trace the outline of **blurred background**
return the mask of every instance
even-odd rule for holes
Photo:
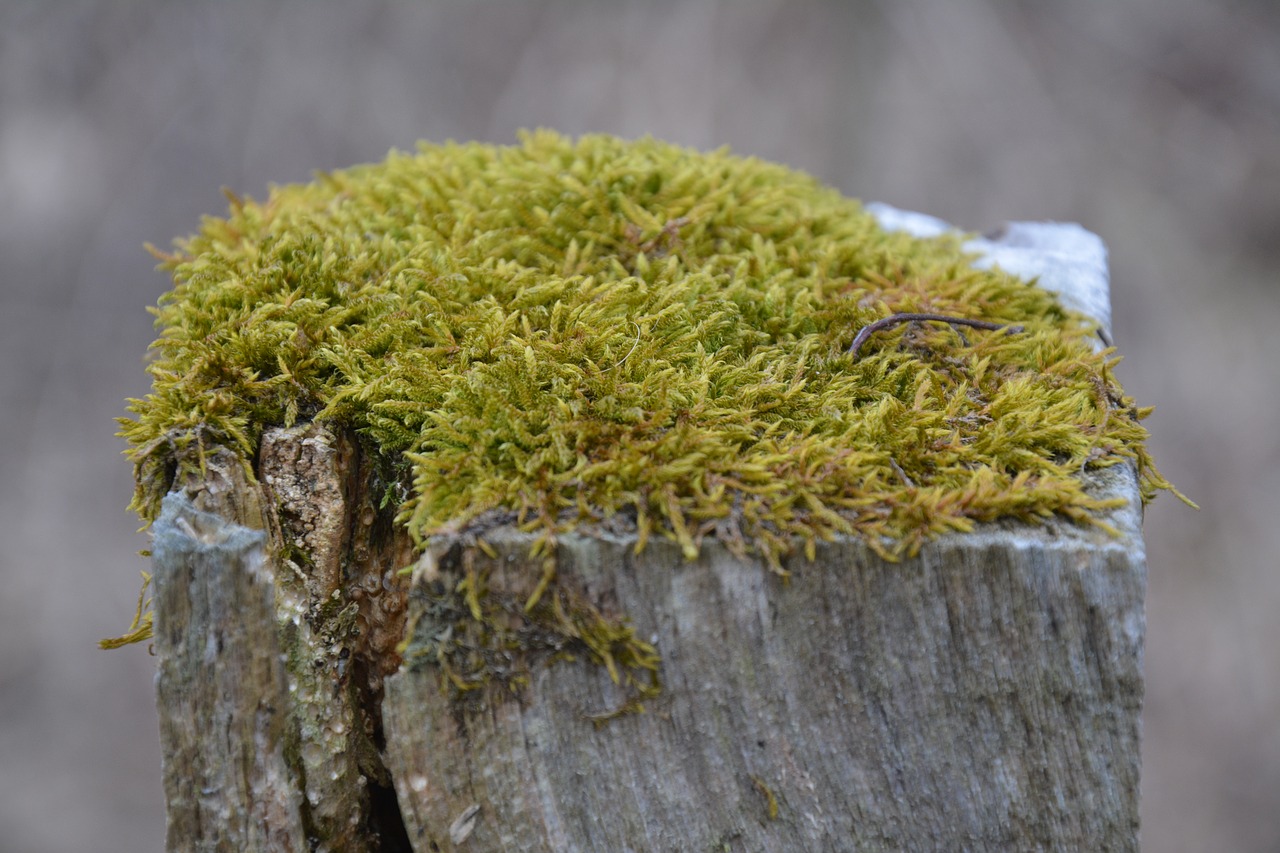
[[[1127,391],[1158,410],[1148,423],[1158,464],[1203,509],[1196,513],[1164,494],[1146,514],[1150,578],[1142,824],[1147,851],[1280,851],[1280,333],[1280,5],[1271,0],[1085,0],[1056,4],[986,0],[697,0],[693,2],[218,3],[1,0],[0,14],[0,852],[162,850],[164,819],[150,659],[143,647],[102,653],[94,641],[123,632],[133,611],[145,539],[126,510],[132,475],[114,431],[126,398],[148,392],[142,357],[154,334],[146,310],[169,285],[141,244],[163,246],[225,208],[221,186],[261,198],[268,184],[308,180],[312,172],[378,159],[421,138],[511,142],[523,126],[654,136],[705,149],[721,145],[803,169],[850,195],[935,214],[976,232],[1016,219],[1078,220],[1110,244],[1116,333]]]

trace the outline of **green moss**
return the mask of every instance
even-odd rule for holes
[[[314,418],[357,433],[391,466],[408,464],[414,488],[388,497],[400,503],[399,519],[421,543],[458,532],[489,512],[506,511],[545,535],[609,517],[678,541],[691,558],[708,535],[777,560],[792,547],[841,534],[863,536],[890,555],[913,550],[930,536],[1002,517],[1034,521],[1057,515],[1088,523],[1104,505],[1086,495],[1078,476],[1085,467],[1135,461],[1145,499],[1167,485],[1150,462],[1139,409],[1113,379],[1114,355],[1092,351],[1092,324],[1063,310],[1050,293],[998,271],[974,271],[955,237],[925,240],[883,231],[859,205],[791,169],[722,152],[700,153],[661,143],[536,132],[516,146],[435,145],[271,191],[265,202],[233,198],[227,218],[211,218],[162,261],[176,285],[158,304],[152,393],[122,423],[136,469],[135,508],[152,519],[178,468],[215,443],[252,458],[263,429]],[[854,357],[847,350],[858,328],[894,312],[933,312],[1024,326],[1018,335],[912,323],[876,334]]]

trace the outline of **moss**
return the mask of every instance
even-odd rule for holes
[[[403,654],[406,667],[432,666],[438,673],[460,723],[466,714],[505,694],[517,694],[527,685],[536,666],[583,658],[604,668],[626,697],[618,707],[587,717],[598,725],[625,714],[643,710],[643,700],[659,693],[659,656],[652,645],[638,638],[627,622],[602,613],[584,593],[565,583],[548,583],[554,572],[554,562],[548,558],[542,578],[524,585],[508,578],[491,585],[495,568],[509,561],[496,551],[478,560],[477,550],[491,550],[489,545],[478,541],[475,547],[453,547],[434,565],[432,577],[414,587],[413,621],[406,627]],[[523,594],[520,587],[533,587],[532,594]]]
[[[763,554],[777,567],[786,551],[840,534],[862,536],[890,556],[916,549],[927,537],[1004,517],[1035,522],[1058,514],[1088,524],[1105,505],[1087,495],[1078,476],[1087,467],[1135,461],[1144,500],[1166,487],[1145,449],[1144,416],[1113,378],[1114,353],[1093,351],[1091,322],[1065,311],[1048,292],[999,271],[975,271],[956,237],[921,239],[883,231],[861,206],[796,171],[721,151],[703,154],[648,139],[630,142],[600,135],[572,140],[540,130],[513,146],[436,144],[271,191],[264,202],[232,197],[227,217],[209,219],[162,261],[176,285],[158,304],[151,391],[122,423],[136,471],[135,509],[152,519],[178,468],[213,444],[252,458],[263,429],[312,418],[358,433],[391,470],[409,465],[413,489],[385,491],[420,546],[457,533],[500,511],[548,537],[585,522],[634,523],[640,546],[653,534],[673,538],[691,558],[708,535]],[[859,329],[894,312],[938,313],[1023,327],[1016,335],[917,322],[883,330],[851,355],[848,347]]]

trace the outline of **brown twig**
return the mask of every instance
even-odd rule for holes
[[[856,335],[848,350],[855,357],[864,343],[875,333],[902,323],[926,321],[941,322],[954,326],[961,326],[994,331],[1003,329],[1010,334],[1023,331],[1023,326],[1002,324],[989,321],[977,320],[930,313],[896,313],[864,326]]]
[[[665,223],[660,233],[642,245],[640,250],[647,253],[656,249],[660,240],[665,237],[668,241],[669,247],[672,242],[679,243],[679,230],[690,222],[690,218],[682,216],[672,219]]]
[[[915,489],[916,485],[892,455],[889,459],[890,466],[906,486],[911,489]]]

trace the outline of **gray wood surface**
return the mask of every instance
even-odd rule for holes
[[[168,809],[167,846],[168,850],[220,851],[225,850],[308,851],[302,817],[303,789],[286,754],[291,745],[288,683],[274,620],[275,585],[264,534],[197,510],[184,492],[174,492],[165,498],[163,515],[156,524],[153,552],[155,596],[155,650],[160,663],[156,682],[163,756],[163,780]]]
[[[439,671],[429,660],[389,678],[384,708],[388,762],[416,850],[533,851],[1127,850],[1136,849],[1145,570],[1136,487],[1128,468],[1114,468],[1096,484],[1101,494],[1126,496],[1129,504],[1110,518],[1123,537],[1066,526],[993,528],[930,542],[916,558],[888,564],[856,540],[819,546],[816,562],[792,561],[790,583],[711,542],[696,563],[686,563],[675,545],[656,541],[636,556],[631,538],[570,537],[560,543],[560,578],[634,620],[640,636],[653,638],[662,654],[664,693],[639,713],[596,726],[588,717],[615,708],[625,699],[603,669],[586,661],[541,666],[520,698],[493,696],[459,718],[442,692]],[[540,575],[540,563],[528,559],[529,537],[499,529],[484,536],[498,557],[472,554],[494,590],[526,595]],[[454,845],[449,830],[478,806],[467,839]],[[415,594],[409,617],[420,633],[434,629]],[[446,588],[455,570],[441,564]]]
[[[203,472],[177,485],[154,527],[153,574],[155,589],[157,680],[170,850],[335,850],[396,849],[382,843],[402,836],[387,775],[376,745],[382,731],[376,715],[383,675],[399,663],[394,650],[403,622],[404,588],[394,582],[396,570],[410,560],[406,535],[396,531],[371,507],[370,478],[353,443],[312,425],[267,431],[252,480],[234,454],[220,449],[207,455]]]
[[[155,530],[156,644],[170,850],[302,850],[310,837],[335,850],[379,849],[390,815],[375,827],[367,791],[390,773],[413,850],[639,850],[1136,849],[1138,761],[1145,570],[1136,487],[1128,467],[1113,468],[1094,483],[1099,494],[1125,496],[1129,504],[1107,518],[1122,537],[1060,524],[1039,528],[1003,524],[930,542],[916,558],[889,564],[855,540],[821,545],[814,563],[796,558],[789,583],[760,563],[736,558],[713,542],[690,564],[670,542],[654,541],[638,556],[631,537],[574,535],[560,541],[559,576],[609,612],[627,615],[662,654],[663,693],[644,710],[598,726],[589,718],[617,709],[626,698],[601,667],[583,660],[535,667],[527,691],[493,696],[461,715],[449,703],[438,669],[423,661],[387,679],[381,710],[386,750],[371,771],[368,740],[349,736],[353,724],[379,715],[376,693],[348,690],[347,672],[334,669],[355,640],[300,632],[300,589],[328,590],[336,577],[319,557],[304,570],[268,544],[293,528],[314,556],[332,544],[335,566],[354,546],[332,517],[348,518],[351,455],[318,430],[270,435],[263,486],[252,486],[227,454],[213,454],[204,479],[170,495]],[[527,596],[542,567],[528,557],[530,536],[499,527],[484,536],[496,558],[476,547],[471,555],[494,591]],[[408,616],[418,632],[430,631],[424,574]],[[299,527],[290,489],[309,481],[312,515]],[[457,560],[436,567],[448,586]],[[264,493],[276,502],[263,514]]]

